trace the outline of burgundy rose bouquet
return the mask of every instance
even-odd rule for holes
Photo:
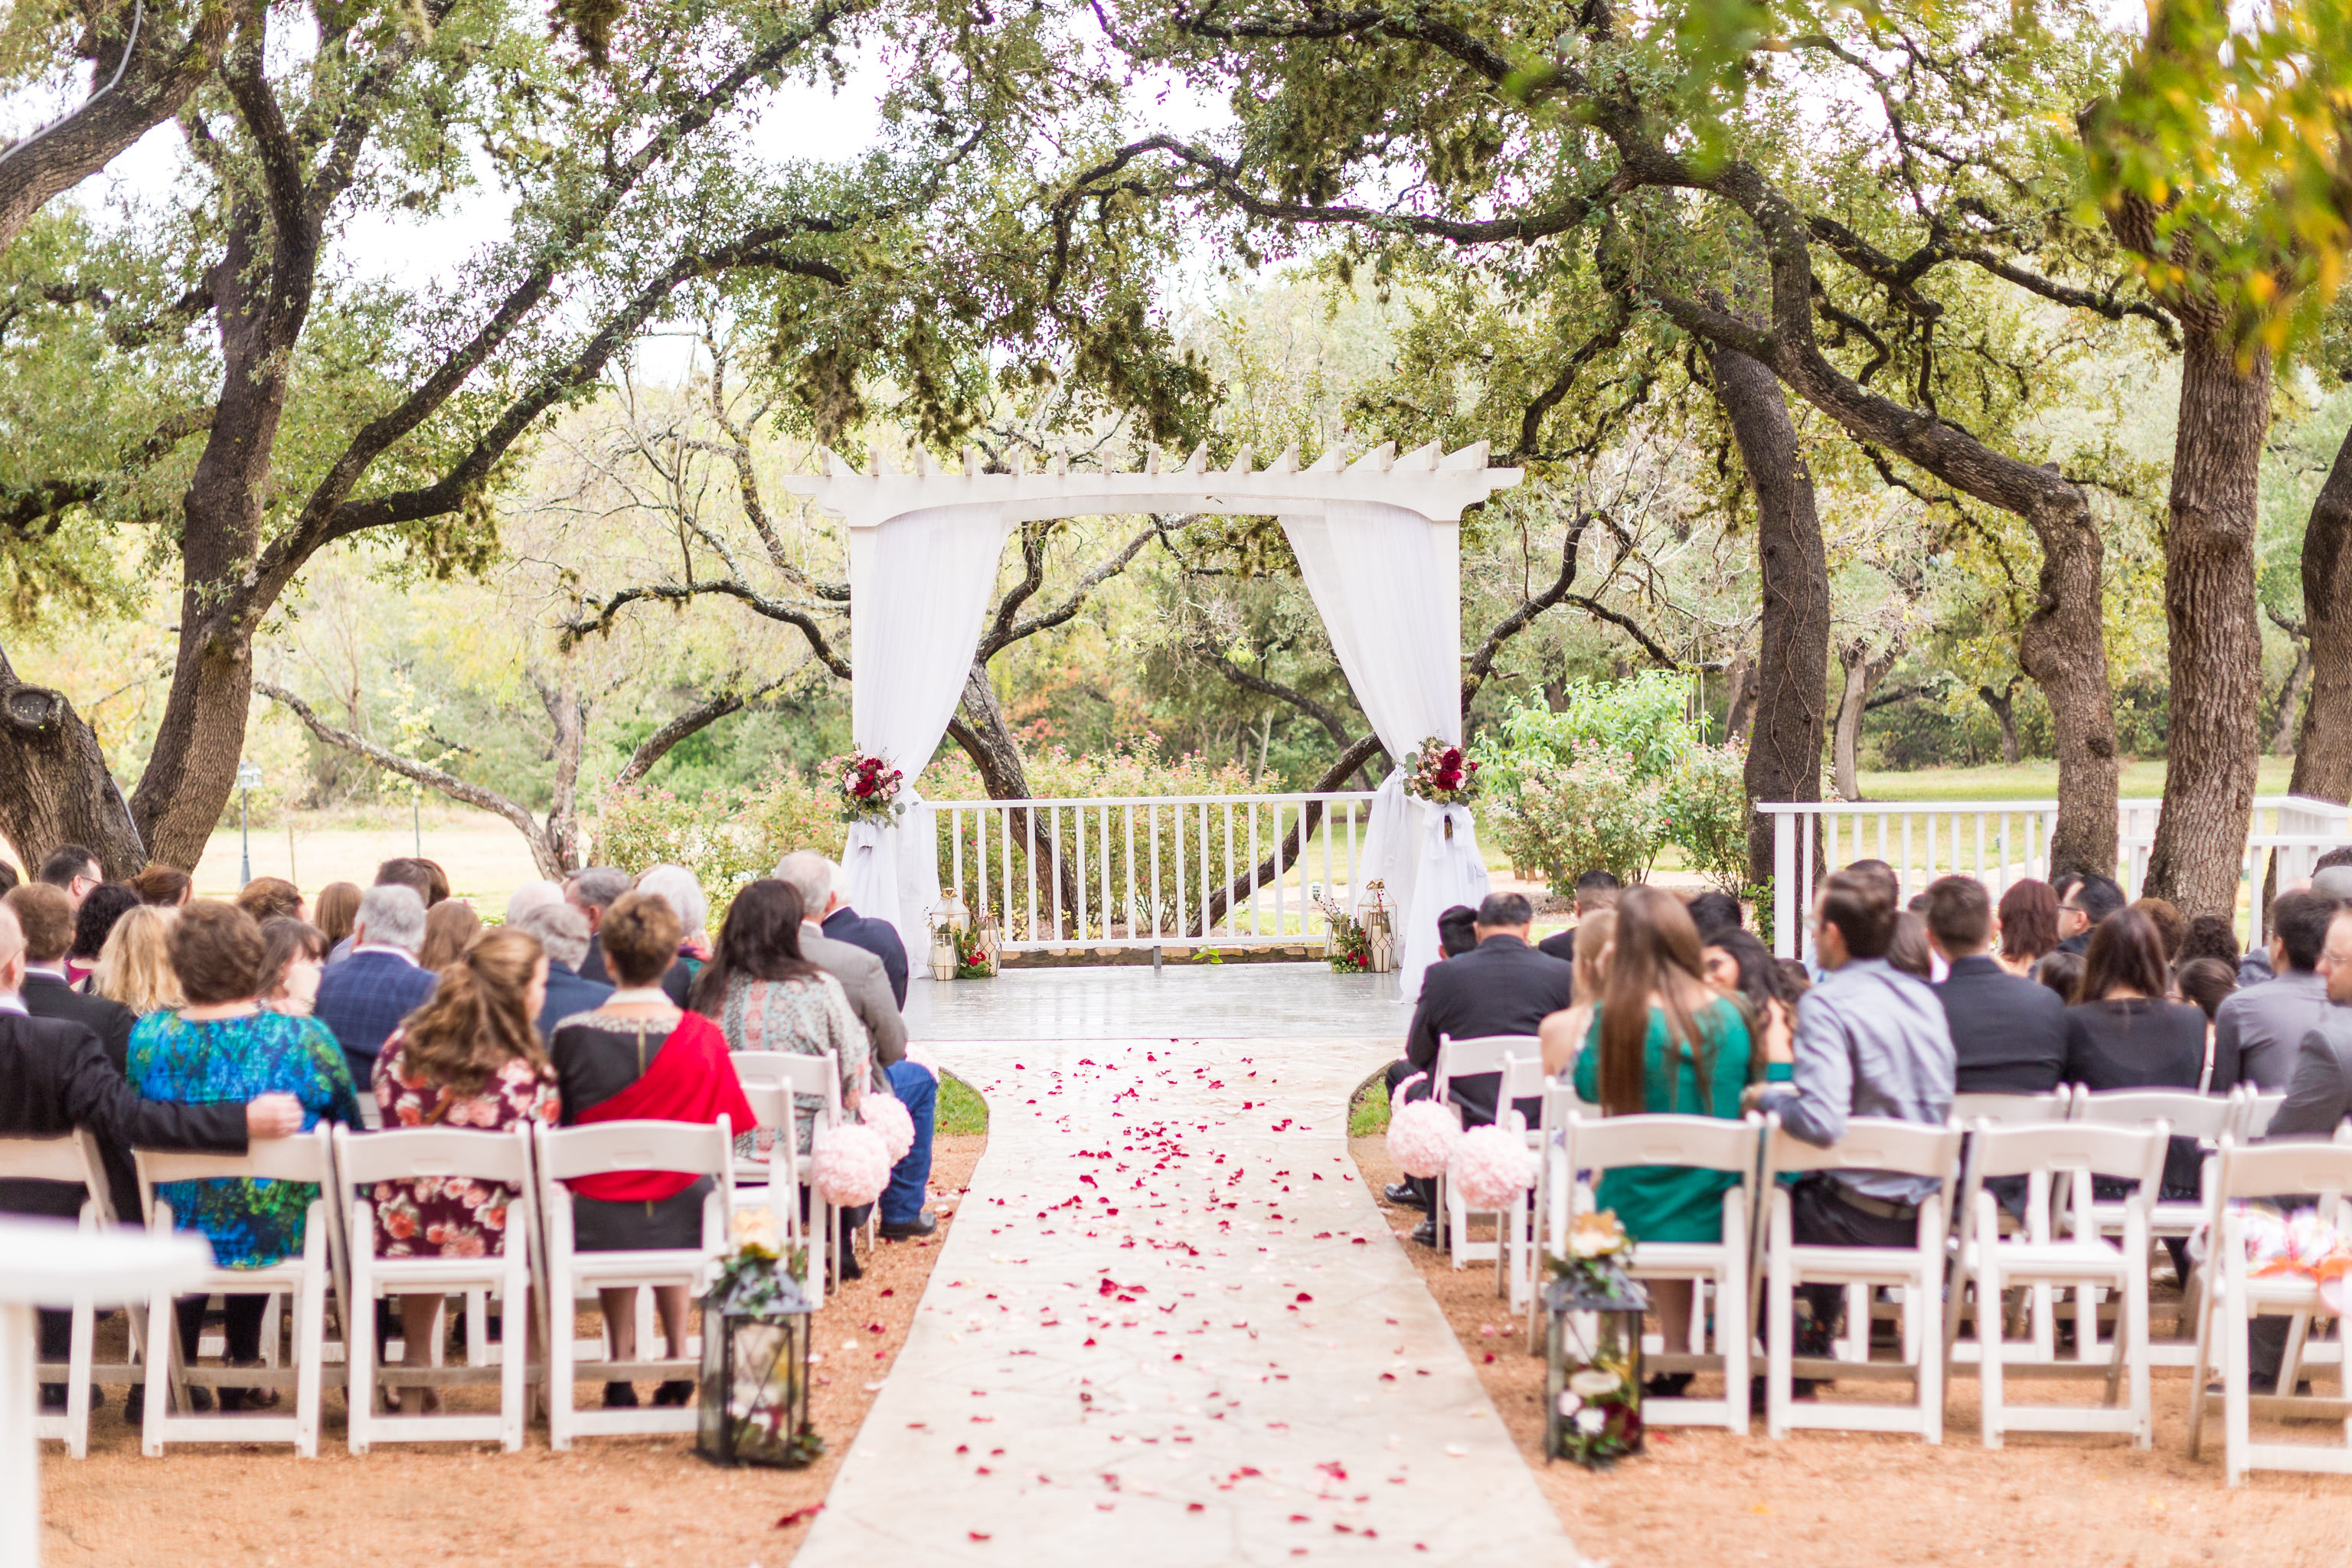
[[[1415,757],[1404,788],[1413,797],[1440,805],[1467,805],[1476,795],[1476,777],[1481,764],[1468,757],[1462,746],[1446,743],[1433,736],[1424,741]]]
[[[903,783],[903,773],[880,756],[856,753],[827,760],[826,767],[838,782],[843,822],[864,822],[884,826],[896,821],[905,807],[896,800]]]

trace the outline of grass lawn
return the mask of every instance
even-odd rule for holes
[[[1972,768],[1931,768],[1906,772],[1863,771],[1858,779],[1864,799],[1896,801],[1955,801],[2055,798],[2058,769],[2054,760],[2040,760],[2010,766],[1998,765]],[[2158,759],[2126,761],[2122,769],[2121,794],[2126,797],[2159,797],[2163,791],[2166,763]],[[2263,756],[2257,784],[2257,794],[2284,794],[2292,770],[2293,758]]]
[[[963,1080],[949,1073],[941,1072],[935,1111],[937,1134],[946,1136],[986,1134],[988,1126],[988,1110],[984,1099]]]

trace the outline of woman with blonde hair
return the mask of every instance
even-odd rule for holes
[[[1604,986],[1616,928],[1615,910],[1601,909],[1584,916],[1575,926],[1573,1005],[1547,1016],[1539,1026],[1538,1036],[1546,1075],[1556,1076],[1568,1068],[1589,1035]]]
[[[445,972],[465,954],[468,946],[485,927],[469,900],[448,899],[432,906],[426,914],[424,939],[416,959],[420,967],[437,973]]]
[[[178,911],[175,906],[142,905],[125,911],[113,927],[101,948],[92,973],[92,991],[121,1004],[139,1016],[184,1006],[184,998],[169,954],[169,937]]]
[[[372,1083],[386,1129],[434,1126],[501,1131],[520,1121],[556,1122],[561,1106],[554,1071],[533,1022],[545,1000],[548,963],[538,938],[516,929],[488,931],[446,966],[432,996],[404,1019],[377,1057]],[[502,1253],[514,1191],[498,1183],[421,1179],[377,1182],[373,1192],[377,1251],[386,1258],[472,1258]],[[425,1366],[441,1337],[442,1292],[403,1295],[404,1365]],[[425,1409],[437,1408],[437,1397],[425,1392]]]

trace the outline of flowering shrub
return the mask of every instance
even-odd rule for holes
[[[1665,780],[1662,802],[1671,839],[1684,849],[1690,869],[1706,878],[1718,889],[1738,897],[1747,879],[1749,805],[1744,776],[1744,757],[1737,746],[1696,746],[1680,759]]]
[[[1538,867],[1554,887],[1565,887],[1586,869],[1604,868],[1629,884],[1643,880],[1669,837],[1661,781],[1641,777],[1629,757],[1597,752],[1569,765],[1548,763],[1521,768],[1514,794],[1488,813],[1495,834],[1516,863]]]
[[[766,875],[786,852],[812,847],[837,860],[845,850],[846,833],[834,792],[807,781],[781,763],[769,776],[748,789],[709,792],[689,800],[666,790],[637,787],[615,791],[606,799],[597,822],[591,859],[636,872],[658,863],[678,863],[695,873],[715,910],[722,910],[745,883]]]

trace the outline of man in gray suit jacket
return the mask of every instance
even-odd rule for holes
[[[802,851],[785,857],[773,875],[793,888],[801,898],[804,917],[800,934],[803,957],[832,975],[843,985],[855,1013],[866,1028],[877,1061],[886,1068],[903,1060],[908,1035],[882,961],[866,949],[824,935],[819,921],[830,897],[832,863],[813,852]]]
[[[2271,1123],[2266,1137],[2331,1137],[2352,1112],[2352,909],[2340,910],[2330,921],[2317,967],[2331,1005],[2316,1026],[2302,1034],[2286,1081],[2286,1097]]]

